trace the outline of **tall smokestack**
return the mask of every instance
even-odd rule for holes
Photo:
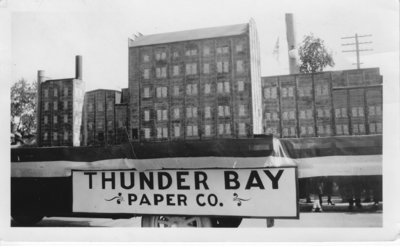
[[[41,82],[42,84],[45,80],[45,72],[42,70],[38,70],[37,77],[37,87],[36,106],[36,142],[38,146],[41,146],[41,122],[40,118],[41,114]]]
[[[295,31],[293,14],[291,13],[287,13],[285,14],[286,28],[286,33],[288,46],[289,66],[289,70],[290,74],[294,74],[299,73],[299,68],[297,64],[296,57],[297,56],[296,37]]]
[[[75,65],[75,74],[76,72],[75,78],[81,80],[82,80],[82,56],[78,55],[76,56]]]

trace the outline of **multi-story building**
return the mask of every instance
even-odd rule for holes
[[[317,137],[337,135],[351,135],[382,134],[382,78],[377,67],[368,69],[336,71],[311,74],[302,74],[262,77],[263,97],[263,123],[264,133],[273,134],[278,137]]]
[[[244,24],[142,36],[130,43],[129,55],[130,133],[132,138],[143,141],[164,140],[248,137],[253,135],[262,133],[262,117],[259,45],[255,24],[252,19],[249,23]]]
[[[83,99],[84,89],[84,82],[82,81],[81,56],[76,56],[76,74],[75,78],[57,79],[45,80],[43,71],[39,71],[38,76],[38,100],[37,117],[38,129],[37,142],[39,146],[80,146]]]
[[[84,102],[83,127],[83,145],[88,146],[114,145],[120,143],[121,137],[119,136],[117,142],[117,135],[120,135],[121,130],[118,128],[122,128],[126,127],[126,120],[123,119],[127,117],[126,109],[128,108],[121,106],[122,93],[120,91],[112,90],[97,89],[92,91],[86,92]]]

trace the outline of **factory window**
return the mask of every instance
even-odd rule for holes
[[[166,98],[167,96],[167,87],[157,87],[156,90],[156,97],[159,98]]]
[[[336,108],[335,111],[335,117],[338,118],[343,118],[347,117],[347,109],[345,108]]]
[[[217,85],[217,89],[218,93],[229,93],[230,91],[230,85],[229,81],[224,81],[226,82],[219,82]]]
[[[58,122],[58,117],[57,116],[53,116],[53,124],[57,124]]]
[[[174,108],[174,119],[179,119],[180,117],[180,109],[178,108]]]
[[[186,64],[186,74],[189,75],[193,75],[197,74],[197,64],[195,63],[189,63],[191,64]]]
[[[270,121],[271,119],[271,113],[266,113],[266,116],[265,117],[267,121]]]
[[[97,136],[98,135],[97,137],[98,141],[104,141],[104,133],[102,132],[98,132]]]
[[[375,106],[369,106],[369,110],[368,113],[369,111],[369,116],[374,116],[375,114]]]
[[[88,130],[93,130],[93,122],[88,122],[87,126],[88,128]]]
[[[310,109],[309,108],[306,112],[307,119],[312,119],[313,118],[312,114],[312,110]],[[294,116],[294,111],[293,114]]]
[[[302,119],[306,119],[306,112],[304,110],[300,110],[299,114],[299,118]]]
[[[236,52],[238,53],[243,51],[243,45],[241,44],[237,44],[236,47]]]
[[[218,106],[218,116],[221,117],[225,117],[230,116],[230,110],[229,106]]]
[[[93,105],[94,104],[90,103],[88,105],[88,111],[91,112],[93,111]]]
[[[175,96],[179,96],[179,86],[175,86],[173,87],[174,95]]]
[[[186,85],[186,94],[189,95],[197,95],[198,90],[197,89],[197,84],[190,84]]]
[[[56,100],[53,104],[53,108],[54,110],[58,110],[58,103]]]
[[[290,136],[296,136],[296,132],[295,127],[290,127],[289,131],[290,129]]]
[[[348,125],[343,125],[343,134],[348,135],[349,135],[349,132]]]
[[[99,129],[103,129],[104,126],[103,121],[100,120],[96,122],[97,124],[97,128]]]
[[[203,52],[204,56],[206,56],[210,55],[210,48],[208,47],[204,47]]]
[[[246,135],[246,124],[244,123],[239,123],[239,135],[244,136],[242,135]]]
[[[178,65],[174,65],[173,68],[173,76],[178,76],[180,71],[179,70],[179,66]]]
[[[205,74],[209,74],[210,72],[210,64],[206,63],[204,64],[203,65],[203,73]]]
[[[282,114],[282,119],[284,120],[288,120],[288,112],[284,111]]]
[[[363,107],[353,107],[352,110],[352,116],[355,117],[362,117],[364,116]]]
[[[376,127],[375,123],[370,123],[369,126],[369,132],[372,133],[376,133]]]
[[[113,121],[111,120],[110,119],[107,123],[107,128],[108,126],[109,130],[112,130],[113,126]]]
[[[211,125],[205,125],[205,136],[211,136]]]
[[[293,93],[293,87],[288,87],[288,97],[293,97],[294,96]]]
[[[143,54],[143,62],[149,62],[150,59],[149,55],[145,54],[144,56]]]
[[[175,125],[174,128],[174,137],[180,137],[180,126],[179,125]]]
[[[174,59],[175,58],[179,57],[179,52],[178,51],[174,51],[173,54]]]
[[[338,124],[337,126],[336,124],[336,134],[338,135],[342,135],[343,133],[342,125]]]
[[[186,117],[189,118],[197,118],[197,107],[187,107],[186,110]]]
[[[166,52],[158,52],[160,53],[156,53],[156,60],[158,61],[167,59],[166,58]]]
[[[317,110],[317,116],[321,118],[324,117],[324,113],[323,109],[319,108]]]
[[[239,116],[245,116],[246,114],[245,109],[245,105],[239,105]]]
[[[57,133],[53,133],[53,140],[56,141],[58,140],[58,134]]]
[[[49,107],[49,103],[47,102],[45,102],[44,105],[44,110],[47,111]]]
[[[165,127],[157,127],[157,138],[168,138],[168,129]]]
[[[187,128],[187,136],[198,136],[198,126],[196,125],[188,125]]]
[[[238,81],[237,84],[238,87],[237,88],[238,91],[240,92],[244,91],[244,81]]]
[[[310,126],[308,126],[308,133],[309,135],[313,135],[314,133],[314,127]]]
[[[166,67],[157,67],[156,70],[156,77],[159,78],[166,78],[166,69],[167,71]]]
[[[219,124],[218,130],[219,134],[220,135],[227,134],[231,134],[231,128],[230,124]]]
[[[150,111],[149,110],[145,110],[144,113],[144,121],[149,121],[150,119]]]
[[[329,124],[325,126],[325,132],[326,134],[331,135],[331,127]]]
[[[58,92],[57,88],[54,88],[54,97],[58,97]]]
[[[103,106],[104,102],[98,102],[97,105],[97,111],[103,111],[104,109],[104,104]]]
[[[150,69],[144,69],[143,72],[143,78],[145,79],[149,79],[150,77]]]
[[[289,114],[289,119],[290,119],[294,120],[295,118],[295,111],[290,111]],[[307,115],[308,115],[308,114],[307,113]]]
[[[168,114],[167,110],[157,110],[157,120],[160,121],[165,120],[163,121],[168,120]]]
[[[204,117],[207,118],[205,119],[211,118],[211,107],[210,106],[206,106],[205,109]]]
[[[112,101],[108,101],[107,104],[107,110],[109,110],[110,111],[114,109],[113,105],[114,107],[114,102]]]
[[[236,70],[239,74],[240,73],[244,72],[244,65],[242,60],[237,60],[236,63]]]
[[[286,87],[282,87],[284,88],[281,88],[282,96],[282,98],[288,97],[287,96],[288,91]]]
[[[64,88],[64,96],[68,96],[69,91],[68,88]]]
[[[227,61],[221,61],[217,62],[217,72],[220,73],[225,73],[229,72],[229,62]]]
[[[225,54],[229,53],[229,48],[228,46],[224,46],[222,47],[217,47],[216,51],[218,55],[219,54]]]
[[[123,121],[122,120],[118,120],[117,122],[118,126],[118,128],[123,128]]]
[[[271,96],[271,92],[270,88],[264,88],[264,98],[269,99]]]
[[[193,56],[197,55],[197,49],[188,49],[190,50],[186,50],[186,56]]]
[[[376,132],[378,133],[382,133],[382,123],[376,123]]]
[[[302,135],[306,135],[307,134],[306,129],[306,127],[302,126],[300,128],[300,134]]]
[[[48,140],[48,134],[46,131],[43,136],[43,140]]]
[[[315,92],[317,96],[323,96],[328,95],[328,85],[317,85],[315,88]]]
[[[324,109],[325,115],[326,118],[330,118],[330,109],[326,108]]]
[[[273,112],[272,117],[272,119],[277,121],[278,119],[279,121],[278,117],[278,113],[277,112]]]
[[[144,128],[144,137],[145,139],[149,139],[150,137],[150,129],[148,128]]]
[[[276,99],[277,97],[277,87],[271,87],[271,95],[270,93],[271,97],[271,98]]]
[[[150,96],[150,89],[147,87],[145,87],[144,90],[144,96],[143,94],[144,98],[149,98]]]
[[[63,104],[63,106],[64,110],[68,109],[68,101],[64,101]]]
[[[48,124],[48,116],[44,116],[44,124]]]
[[[64,141],[67,141],[68,139],[68,131],[64,131]]]
[[[211,91],[211,84],[205,84],[204,94],[205,92],[205,94],[209,94]]]
[[[68,123],[68,115],[66,114],[64,114],[64,121],[63,119],[64,123]]]
[[[45,89],[44,92],[44,97],[47,98],[48,96],[48,89]]]

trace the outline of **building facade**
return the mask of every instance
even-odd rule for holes
[[[79,55],[76,60],[76,78],[65,79],[45,80],[43,78],[43,71],[39,71],[38,82],[39,82],[38,91],[38,103],[37,122],[38,126],[37,137],[37,142],[39,146],[80,146],[81,136],[82,109],[83,107],[84,82],[82,81],[81,64],[81,58]]]
[[[122,95],[121,91],[99,89],[87,92],[86,91],[84,102],[83,127],[83,141],[82,145],[87,146],[99,146],[120,144],[123,137],[119,136],[121,133],[127,131],[123,128],[127,127],[126,117],[127,119],[127,104],[121,104]]]
[[[142,36],[131,42],[129,49],[129,94],[130,134],[133,140],[148,141],[246,137],[262,133],[262,115],[259,47],[257,34],[254,22],[230,26],[201,29],[171,33]]]
[[[322,137],[327,136],[382,134],[382,78],[377,67],[368,69],[336,71],[311,74],[303,74],[262,77],[263,107],[263,126],[265,134],[273,134],[278,137],[286,138],[301,137]]]

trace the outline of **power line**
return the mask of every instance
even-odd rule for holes
[[[360,52],[368,51],[372,51],[374,49],[360,49],[360,45],[364,44],[368,44],[372,43],[372,41],[364,42],[359,42],[359,38],[370,37],[372,36],[372,34],[362,35],[358,35],[356,32],[355,36],[343,37],[340,39],[355,39],[355,42],[353,43],[345,43],[341,45],[344,46],[351,46],[355,45],[355,49],[351,50],[344,50],[341,52],[356,52],[356,53],[357,62],[352,64],[354,65],[357,65],[357,69],[360,69],[360,64],[362,64],[360,61]]]

